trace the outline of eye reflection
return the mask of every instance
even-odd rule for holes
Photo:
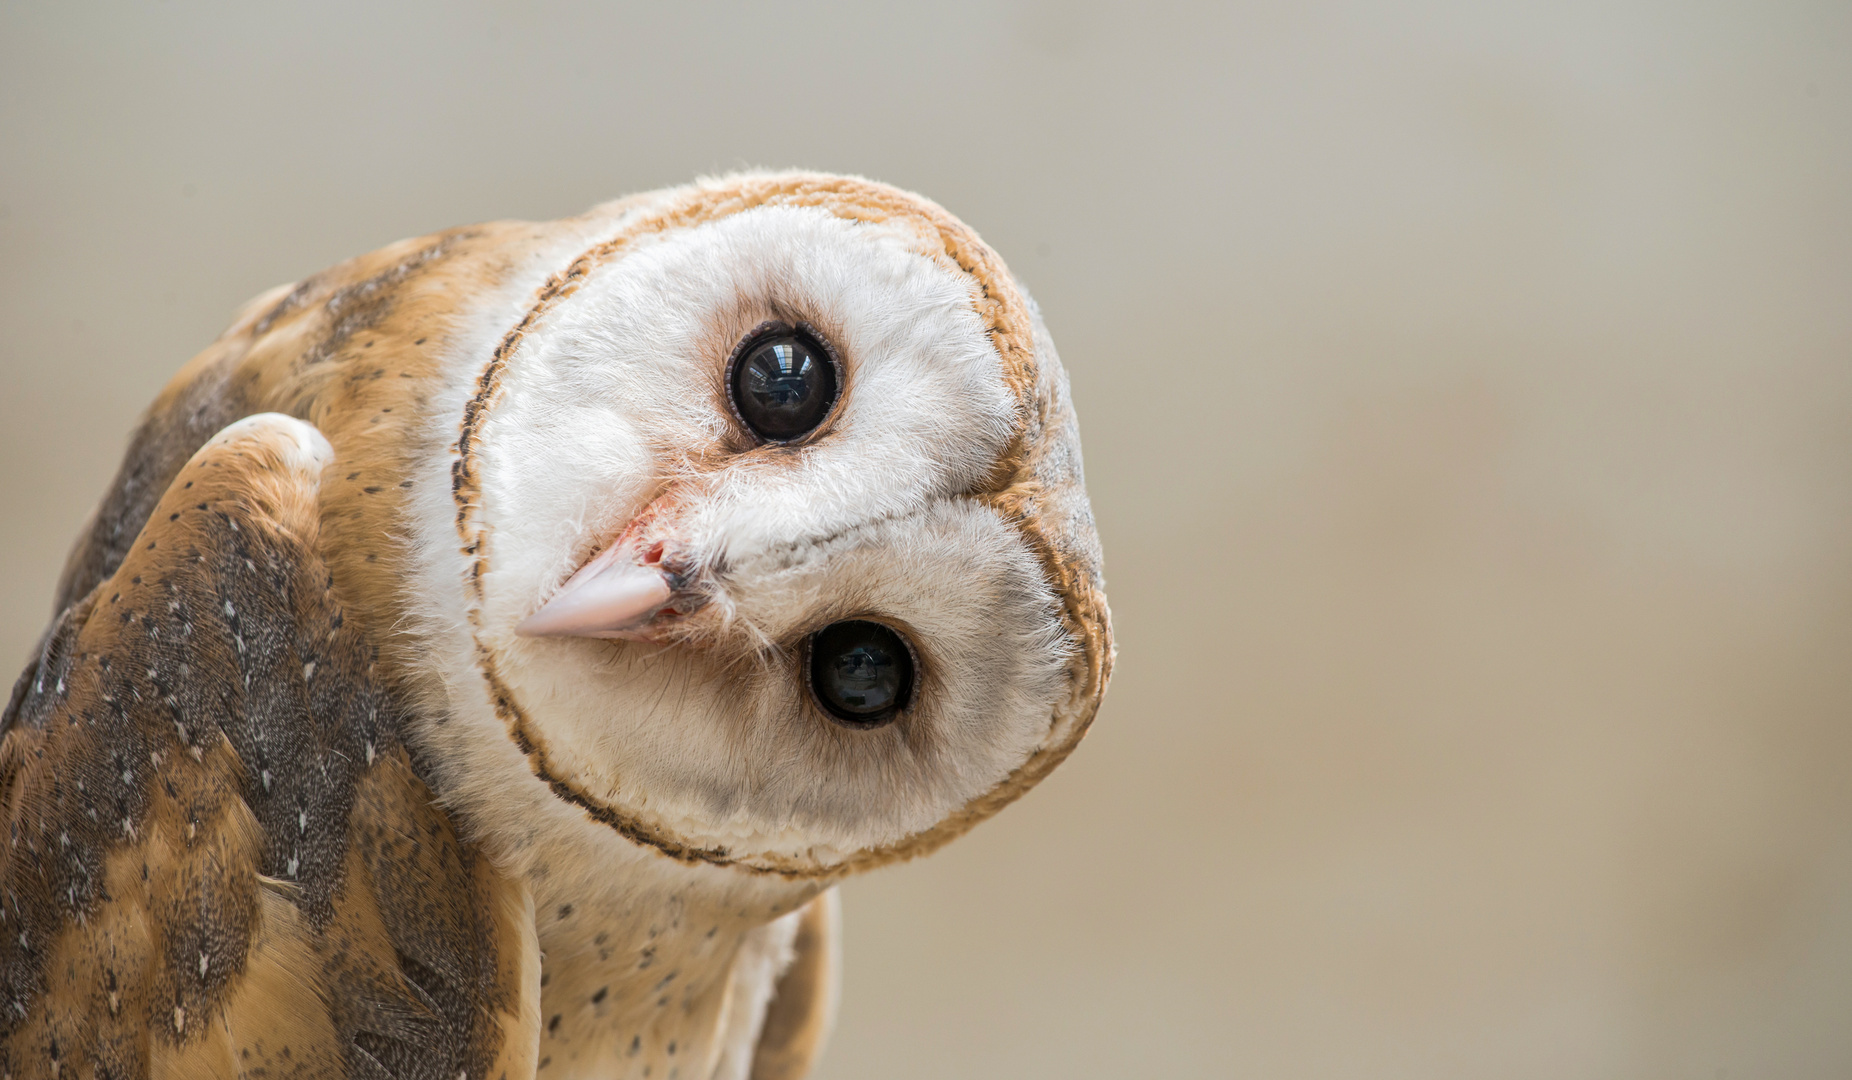
[[[891,628],[871,621],[851,620],[830,625],[813,636],[810,643],[809,675],[812,692],[820,705],[835,718],[853,727],[872,728],[890,722],[908,704],[914,677],[912,655],[904,640]]]
[[[800,405],[811,395],[809,382],[814,373],[815,361],[809,354],[800,352],[794,342],[782,341],[767,346],[746,369],[746,391],[761,409],[790,409]]]
[[[741,418],[754,433],[769,442],[793,441],[813,431],[827,416],[839,392],[834,366],[818,345],[803,334],[781,330],[751,342],[736,362],[729,381],[730,396]]]

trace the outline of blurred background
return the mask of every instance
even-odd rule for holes
[[[400,237],[487,218],[565,216],[603,199],[750,164],[858,172],[927,193],[979,229],[1035,291],[1073,378],[1122,655],[1095,731],[1068,765],[1024,801],[939,855],[846,886],[846,1001],[820,1077],[1795,1078],[1852,1076],[1852,4],[1223,4],[645,5],[540,3],[0,4],[0,658],[22,664],[44,622],[62,553],[113,472],[137,412],[248,296]]]

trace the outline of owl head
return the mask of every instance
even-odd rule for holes
[[[452,450],[419,518],[420,594],[432,597],[425,636],[446,672],[449,719],[428,737],[466,803],[500,807],[505,831],[579,830],[697,864],[789,879],[822,879],[929,850],[999,809],[1047,774],[1080,740],[1105,689],[1113,648],[1067,381],[1037,311],[995,253],[937,204],[879,183],[817,174],[746,174],[625,200],[571,222],[569,237],[534,257],[533,285],[481,310],[455,335],[461,359],[436,422]]]

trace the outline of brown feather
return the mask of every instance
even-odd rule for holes
[[[13,1076],[238,1077],[259,1064],[274,1076],[371,1076],[384,1058],[401,1077],[532,1073],[509,1067],[504,1028],[529,1045],[538,979],[533,947],[506,914],[523,906],[526,892],[466,850],[413,767],[397,729],[404,710],[376,677],[376,660],[319,550],[319,477],[292,460],[274,425],[212,441],[179,471],[113,572],[60,620],[8,706],[0,755],[8,845],[0,857],[0,1069]]]

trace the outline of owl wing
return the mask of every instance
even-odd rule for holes
[[[238,421],[207,443],[176,474],[116,566],[58,618],[0,721],[0,805],[7,845],[0,849],[0,1072],[17,1078],[75,1076],[468,1078],[532,1077],[538,1041],[538,961],[530,896],[466,846],[419,776],[401,734],[404,708],[373,674],[376,651],[343,616],[343,594],[317,550],[319,474],[332,452],[312,427],[273,413]]]
[[[832,888],[817,896],[802,909],[791,962],[779,978],[762,1025],[753,1058],[750,1080],[800,1080],[809,1074],[821,1052],[834,1018],[839,985],[840,911],[837,889]]]

